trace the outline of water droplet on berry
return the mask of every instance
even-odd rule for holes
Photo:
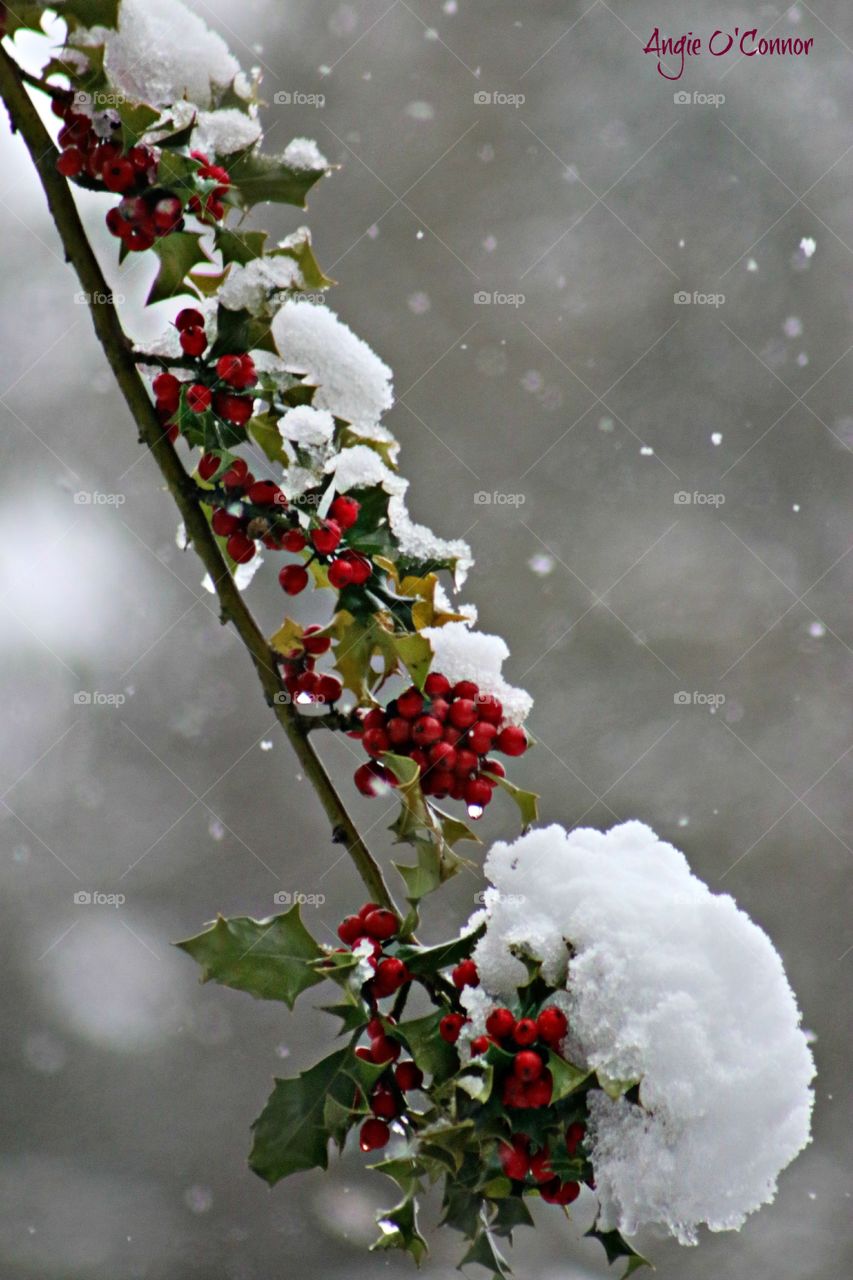
[[[483,806],[472,804],[467,804],[467,810],[468,816],[473,820],[477,820],[482,817],[484,810]]]

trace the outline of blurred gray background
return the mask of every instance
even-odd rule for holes
[[[306,133],[342,168],[313,192],[309,217],[320,261],[340,283],[330,303],[395,369],[398,400],[388,420],[401,438],[413,512],[447,536],[467,535],[479,561],[464,596],[478,603],[482,628],[506,635],[513,653],[506,674],[536,696],[531,726],[541,743],[513,772],[542,793],[545,819],[603,827],[634,815],[683,848],[699,876],[736,897],[777,943],[817,1044],[816,1141],[782,1178],[779,1198],[736,1235],[709,1236],[692,1251],[647,1234],[640,1240],[665,1279],[807,1280],[847,1274],[851,1184],[842,1138],[849,1124],[850,798],[851,299],[850,112],[853,12],[840,0],[767,5],[439,0],[195,2],[245,65],[262,65],[270,150]],[[264,1280],[306,1272],[328,1279],[413,1274],[409,1260],[365,1253],[374,1213],[395,1191],[354,1153],[270,1191],[246,1169],[249,1128],[277,1073],[296,1071],[328,1050],[333,1026],[306,998],[296,1014],[197,981],[195,966],[169,945],[217,913],[271,914],[277,890],[326,895],[307,923],[322,939],[363,894],[265,708],[239,644],[219,624],[196,559],[175,547],[175,513],[114,389],[20,145],[3,130],[2,593],[2,961],[8,995],[2,1078],[7,1123],[0,1182],[8,1209],[0,1233],[2,1275],[90,1280]],[[694,58],[674,86],[641,51],[655,24],[671,36],[752,27],[816,38],[809,58]],[[583,1280],[608,1274],[599,1246],[581,1239],[591,1210],[581,1201],[573,1226],[545,1207],[538,1232],[518,1235],[513,1261],[520,1280]],[[360,825],[385,863],[390,853],[383,806],[354,796],[348,743],[323,744]],[[423,934],[438,940],[465,920],[481,882],[463,875],[428,908]],[[135,320],[149,267],[110,268],[136,332],[159,332],[175,309]],[[267,629],[282,620],[282,600],[271,565],[248,594]],[[450,1280],[458,1238],[437,1232],[429,1276]],[[107,199],[82,202],[106,262],[115,248],[101,228]],[[498,801],[482,824],[485,839],[513,831],[514,814]],[[305,218],[279,208],[255,219],[282,236]],[[78,891],[125,895],[122,907],[74,904]],[[325,95],[325,106],[273,104],[274,92]],[[298,602],[304,619],[323,617],[317,598]],[[124,698],[76,704],[79,690]],[[79,491],[120,499],[74,502]],[[725,94],[719,106],[692,94]]]

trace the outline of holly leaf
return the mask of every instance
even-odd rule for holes
[[[159,117],[160,113],[156,110],[144,103],[134,103],[122,98],[118,94],[119,100],[116,106],[121,122],[122,145],[124,152],[135,146],[139,140]]]
[[[224,354],[235,351],[249,351],[256,349],[267,351],[277,356],[279,354],[273,338],[269,321],[252,315],[246,310],[233,310],[220,305],[217,309],[217,336],[210,353],[210,358],[215,359]]]
[[[198,292],[186,278],[196,265],[211,261],[200,244],[202,238],[199,232],[174,232],[155,241],[153,249],[160,262],[160,269],[147,298],[146,305],[184,294],[198,298]]]
[[[597,1239],[605,1249],[607,1260],[610,1265],[622,1258],[627,1259],[627,1266],[620,1280],[625,1280],[636,1270],[643,1266],[647,1266],[654,1270],[652,1264],[636,1251],[632,1247],[621,1235],[617,1230],[604,1232],[597,1230],[594,1226],[586,1232],[585,1236]]]
[[[426,1173],[425,1167],[416,1158],[408,1156],[401,1157],[390,1157],[367,1167],[373,1170],[384,1174],[397,1183],[404,1195],[409,1195],[420,1189],[420,1180]]]
[[[263,413],[253,416],[247,425],[248,432],[269,460],[286,467],[288,463],[288,459],[284,449],[284,443],[279,429],[277,416],[268,410]]]
[[[439,1036],[438,1031],[439,1015],[435,1012],[422,1017],[399,1024],[395,1031],[395,1037],[403,1041],[418,1066],[432,1077],[434,1082],[441,1083],[448,1079],[458,1070],[459,1062],[457,1051]]]
[[[513,1230],[519,1226],[534,1226],[534,1220],[523,1198],[519,1196],[511,1195],[501,1199],[497,1202],[495,1215],[490,1223],[490,1229],[494,1234],[505,1237],[511,1241]]]
[[[68,25],[72,29],[77,26],[88,28],[95,26],[101,26],[113,29],[117,27],[120,0],[65,0],[52,6],[62,18],[69,19]]]
[[[522,830],[525,831],[538,820],[538,802],[539,796],[535,793],[526,791],[514,784],[504,777],[486,772],[488,777],[495,781],[505,791],[509,794],[519,809],[522,821]]]
[[[213,981],[262,999],[282,1000],[291,1008],[301,992],[321,982],[323,977],[312,965],[325,954],[302,923],[298,903],[284,914],[260,921],[245,917],[226,918],[219,916],[214,924],[200,934],[177,944],[202,967],[202,982]]]
[[[483,843],[473,830],[463,821],[445,812],[433,804],[431,808],[439,822],[443,836],[448,845],[452,847],[457,843],[463,840],[468,840],[479,844]]]
[[[308,192],[325,173],[327,169],[296,169],[285,162],[282,158],[265,155],[253,147],[240,154],[230,161],[231,192],[238,204],[247,209],[261,202],[288,203],[304,209]]]
[[[12,8],[4,4],[0,10],[0,36],[13,36],[18,30],[25,29],[38,31],[43,34],[42,21],[45,14],[45,4],[23,2],[14,4]]]
[[[385,1069],[384,1065],[366,1063],[354,1055],[351,1045],[337,1051],[294,1079],[276,1079],[274,1089],[264,1109],[253,1125],[254,1140],[249,1159],[250,1168],[271,1185],[292,1173],[316,1167],[324,1169],[328,1168],[328,1143],[331,1136],[327,1119],[327,1100],[331,1098],[338,1107],[352,1111],[356,1092],[367,1093]],[[339,1131],[340,1115],[333,1118],[333,1128]]]
[[[639,1079],[618,1080],[607,1077],[599,1072],[597,1075],[598,1082],[601,1088],[612,1100],[616,1101],[625,1094],[640,1083]]]
[[[285,618],[281,626],[270,638],[270,644],[273,649],[284,656],[287,656],[295,650],[301,650],[303,646],[303,628],[300,624],[289,618]]]
[[[430,947],[419,947],[411,945],[399,945],[396,955],[403,960],[409,970],[416,976],[434,977],[440,970],[455,965],[461,960],[468,957],[477,941],[483,936],[486,927],[484,923],[475,930],[448,942]]]
[[[303,227],[304,235],[299,234],[289,237],[287,242],[270,251],[268,256],[273,257],[287,256],[297,262],[304,285],[304,291],[324,290],[335,284],[334,280],[324,274],[314,254],[309,231]]]
[[[408,1195],[392,1209],[381,1211],[377,1214],[377,1222],[381,1232],[380,1237],[370,1247],[371,1251],[382,1251],[392,1249],[399,1249],[409,1253],[418,1267],[429,1252],[427,1244],[418,1229],[417,1218],[417,1202],[414,1195]]]
[[[214,233],[215,248],[221,253],[223,264],[237,263],[243,266],[264,255],[264,245],[268,234],[264,231],[246,231],[216,226]]]
[[[469,1249],[460,1262],[457,1269],[461,1270],[464,1266],[476,1263],[490,1271],[496,1277],[500,1280],[512,1274],[508,1263],[498,1250],[489,1231],[483,1228],[479,1232]]]
[[[552,1075],[553,1083],[552,1102],[556,1102],[568,1096],[581,1086],[591,1075],[591,1071],[584,1071],[568,1062],[552,1051],[548,1058],[548,1068]]]

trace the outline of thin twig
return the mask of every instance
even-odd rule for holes
[[[57,152],[23,85],[31,80],[0,45],[0,94],[5,102],[13,131],[21,133],[42,185],[64,249],[66,261],[72,265],[86,294],[96,334],[139,432],[140,441],[148,447],[183,518],[189,539],[213,582],[220,603],[222,622],[231,622],[249,654],[267,701],[287,736],[332,825],[334,842],[344,845],[372,899],[397,911],[381,869],[364,843],[308,737],[306,727],[290,703],[282,700],[283,688],[275,656],[234,582],[200,505],[198,487],[185,470],[176,451],[164,432],[136,366],[136,358],[112,302],[110,289],[92,249],[66,181],[56,169]]]

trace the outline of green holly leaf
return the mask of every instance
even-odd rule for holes
[[[439,822],[443,836],[448,845],[452,847],[461,841],[468,840],[479,844],[483,843],[473,830],[463,821],[445,812],[434,804],[430,807]]]
[[[245,231],[241,229],[232,229],[216,226],[214,233],[215,247],[221,253],[223,264],[237,263],[243,266],[264,255],[264,245],[268,234],[264,231]]]
[[[539,796],[535,793],[525,791],[505,778],[487,772],[487,776],[496,781],[501,788],[509,794],[519,809],[522,821],[522,830],[527,831],[538,819],[538,802]]]
[[[396,1207],[377,1213],[377,1220],[381,1233],[380,1237],[370,1246],[371,1251],[382,1251],[392,1249],[399,1249],[409,1253],[418,1267],[429,1252],[427,1244],[418,1229],[417,1218],[417,1202],[413,1195],[407,1195]]]
[[[476,929],[448,942],[430,947],[420,947],[412,945],[401,945],[396,953],[405,963],[408,969],[416,976],[434,977],[440,970],[457,964],[461,960],[468,957],[477,941],[484,935],[485,923]]]
[[[87,28],[101,26],[113,29],[117,28],[120,0],[62,0],[62,2],[50,5],[61,17],[66,18],[70,29],[80,26]]]
[[[5,36],[14,36],[17,31],[22,29],[39,31],[43,34],[42,22],[45,12],[46,4],[22,2],[14,4],[12,8],[4,4],[0,13],[0,35]]]
[[[654,1270],[652,1264],[645,1258],[632,1248],[619,1232],[615,1230],[605,1232],[597,1230],[594,1226],[586,1232],[585,1236],[597,1239],[605,1249],[607,1260],[610,1265],[622,1258],[627,1259],[627,1266],[620,1280],[625,1280],[636,1270],[643,1266],[647,1266]]]
[[[367,1016],[361,1003],[342,1002],[334,1005],[321,1006],[322,1010],[340,1018],[343,1022],[338,1035],[349,1034],[366,1026]]]
[[[246,208],[265,202],[288,203],[304,209],[308,192],[325,173],[326,169],[295,169],[279,158],[263,154],[254,147],[231,159],[229,170],[232,184],[231,191],[237,203]]]
[[[618,1080],[610,1078],[597,1071],[597,1077],[598,1083],[601,1088],[614,1102],[634,1088],[640,1083],[639,1079]]]
[[[119,94],[119,100],[115,108],[119,115],[121,122],[122,146],[125,151],[137,145],[139,140],[159,117],[160,113],[153,108],[143,103],[133,103],[125,99],[121,99]]]
[[[221,305],[217,309],[217,337],[210,353],[210,358],[215,359],[222,355],[235,351],[265,350],[275,355],[279,354],[273,338],[269,321],[253,316],[246,310],[232,310]]]
[[[500,1280],[512,1274],[509,1265],[497,1248],[487,1228],[481,1228],[469,1249],[460,1262],[457,1269],[461,1270],[465,1265],[477,1264],[488,1270]]]
[[[271,461],[286,467],[288,463],[288,459],[284,449],[284,443],[278,425],[278,417],[268,410],[250,419],[247,425],[247,430],[250,436],[261,449],[267,458]]]
[[[293,238],[293,242],[269,251],[269,257],[286,256],[292,258],[298,264],[303,281],[305,291],[324,290],[335,284],[334,280],[324,274],[314,254],[309,233],[298,240]]]
[[[419,1150],[422,1158],[429,1158],[443,1166],[451,1175],[458,1174],[470,1149],[474,1131],[474,1122],[470,1119],[456,1123],[443,1119],[419,1131]]]
[[[184,231],[172,233],[155,241],[153,249],[160,261],[160,269],[146,300],[147,305],[185,294],[198,298],[198,292],[186,278],[199,263],[209,263],[210,259],[201,245],[202,234]]]
[[[552,1101],[557,1102],[568,1096],[581,1086],[589,1077],[592,1073],[576,1067],[552,1051],[548,1058],[548,1067],[553,1079]]]
[[[426,1166],[415,1157],[404,1156],[387,1158],[368,1167],[373,1170],[384,1174],[397,1183],[404,1195],[408,1196],[420,1189],[421,1184],[420,1180],[427,1173]]]
[[[157,176],[158,185],[184,197],[196,191],[198,163],[190,158],[175,151],[167,148],[161,150]],[[165,239],[172,239],[175,235],[184,233],[173,233]]]
[[[439,1012],[434,1012],[423,1017],[401,1023],[395,1030],[395,1038],[402,1040],[416,1063],[421,1069],[432,1077],[435,1083],[441,1083],[453,1076],[460,1066],[457,1051],[438,1035]]]
[[[534,1220],[523,1198],[516,1195],[512,1195],[500,1199],[496,1206],[496,1212],[490,1223],[490,1230],[495,1234],[507,1238],[511,1243],[513,1230],[519,1226],[534,1226]]]
[[[325,954],[303,925],[298,904],[284,914],[260,921],[245,917],[225,918],[220,916],[212,926],[200,934],[177,944],[203,968],[202,979],[247,992],[258,998],[282,1000],[291,1008],[301,992],[321,982],[324,978],[312,965]]]
[[[465,1065],[465,1070],[456,1077],[455,1084],[475,1102],[483,1103],[487,1102],[491,1095],[493,1086],[493,1066],[485,1060],[475,1060]]]
[[[168,122],[157,131],[160,135],[157,141],[158,148],[172,150],[179,150],[189,145],[196,123],[195,115],[189,123],[179,128],[170,128],[172,121]],[[164,128],[171,131],[161,133]]]
[[[328,1144],[331,1137],[340,1138],[341,1111],[353,1112],[356,1093],[366,1094],[386,1068],[382,1065],[369,1064],[356,1057],[351,1045],[337,1051],[294,1079],[276,1079],[274,1089],[263,1111],[253,1125],[254,1140],[249,1159],[250,1168],[271,1185],[292,1173],[316,1167],[324,1169],[328,1168]],[[338,1109],[332,1116],[327,1109],[331,1098]]]

